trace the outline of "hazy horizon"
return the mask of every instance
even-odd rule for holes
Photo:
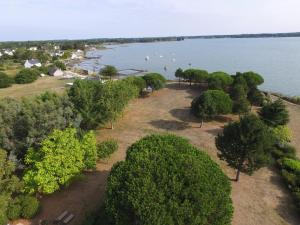
[[[243,2],[236,0],[213,0],[209,2],[202,0],[188,0],[184,1],[172,0],[150,0],[146,2],[135,0],[105,0],[101,1],[93,0],[86,1],[82,0],[0,0],[1,13],[0,18],[0,26],[1,32],[0,41],[54,40],[67,39],[123,38],[148,37],[183,36],[214,35],[243,34],[300,32],[300,15],[298,11],[300,7],[300,1],[296,0],[254,0],[247,2]]]

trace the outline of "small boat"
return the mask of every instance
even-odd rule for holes
[[[174,62],[177,60],[174,58],[171,60]]]
[[[164,70],[167,71],[167,66],[164,66]]]
[[[147,56],[145,57],[145,61],[147,61],[151,58],[148,56]]]
[[[163,55],[158,56],[161,58],[163,58]]]

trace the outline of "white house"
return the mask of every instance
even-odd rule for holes
[[[76,53],[72,53],[71,58],[72,59],[82,59],[83,57],[80,53],[79,55],[76,51]]]
[[[60,48],[60,46],[54,46],[54,50],[59,50]]]
[[[42,66],[40,62],[41,61],[39,61],[35,59],[30,59],[32,60],[26,60],[25,64],[24,65],[25,68],[30,68],[34,66],[39,67],[41,67]]]
[[[53,68],[50,68],[48,72],[50,76],[55,76],[56,77],[65,75],[64,74],[64,72],[62,70],[55,67],[51,67]]]
[[[1,58],[2,54],[0,51],[0,56]]]
[[[36,47],[30,47],[29,50],[33,51],[37,51],[39,49]]]
[[[10,55],[8,56],[13,56],[14,54],[14,50],[6,50],[5,49],[4,54]]]

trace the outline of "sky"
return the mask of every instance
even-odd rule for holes
[[[290,32],[300,32],[300,0],[0,0],[0,41],[36,40],[69,39],[102,38],[170,36],[191,35],[230,34],[255,33]]]

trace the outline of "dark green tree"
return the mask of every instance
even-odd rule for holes
[[[286,125],[289,121],[289,114],[286,108],[286,107],[281,99],[279,99],[271,103],[269,103],[263,106],[259,112],[259,114],[262,120],[269,126],[275,127],[283,125]]]
[[[9,87],[14,83],[14,79],[10,77],[6,74],[2,72],[0,72],[0,88],[5,88]]]
[[[218,135],[216,139],[216,146],[219,151],[219,157],[227,162],[229,166],[230,166],[237,170],[236,181],[240,180],[239,179],[240,172],[244,172],[248,174],[252,174],[256,170],[264,166],[269,162],[270,158],[271,147],[274,143],[273,138],[268,129],[265,125],[257,116],[253,115],[248,115],[241,118],[240,121],[231,123],[225,126],[223,133]]]
[[[249,91],[248,95],[248,99],[252,106],[253,105],[258,106],[262,106],[264,102],[264,96],[257,88],[253,88]]]
[[[201,224],[220,225],[227,225],[231,224],[233,209],[230,195],[231,189],[230,182],[219,167],[207,154],[191,145],[186,139],[172,135],[152,135],[144,138],[132,145],[127,152],[126,160],[115,164],[109,175],[105,198],[105,211],[108,218],[112,224],[132,225],[133,224],[153,224],[157,225],[176,224],[182,224],[197,225]]]
[[[106,66],[100,70],[99,74],[103,76],[111,78],[110,79],[111,81],[112,77],[114,77],[118,75],[118,71],[114,66],[108,65]]]
[[[234,101],[233,106],[233,112],[240,115],[243,114],[247,114],[250,110],[250,106],[251,108],[249,101],[244,97],[240,97],[240,98]]]
[[[15,82],[18,84],[22,84],[31,83],[38,79],[39,75],[39,74],[38,70],[34,69],[30,69],[26,68],[24,69],[22,69],[15,77]]]
[[[243,76],[243,77],[246,81],[248,86],[250,89],[255,88],[260,85],[264,83],[264,79],[263,78],[260,74],[250,71],[248,72],[242,73],[238,73],[238,74]]]
[[[201,127],[203,123],[204,119],[208,118],[212,118],[218,115],[231,113],[232,111],[232,101],[229,96],[229,95],[222,91],[218,90],[209,90],[204,92],[199,96],[192,101],[191,108],[192,113],[197,117],[201,119]]]
[[[224,72],[214,72],[209,75],[208,81],[208,85],[209,89],[221,90],[225,90],[228,87],[233,83],[233,78],[231,76]]]
[[[183,76],[184,72],[181,68],[178,68],[175,73],[175,77],[178,78],[179,86],[181,82],[181,78],[182,79],[184,75]]]

